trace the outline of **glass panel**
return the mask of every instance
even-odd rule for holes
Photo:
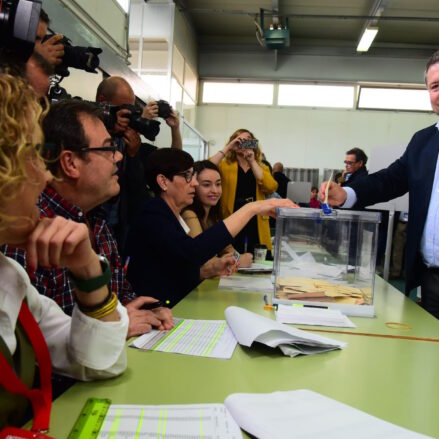
[[[188,64],[186,62],[185,66],[184,85],[184,87],[186,91],[192,99],[194,101],[196,100],[197,94],[197,87],[198,79],[196,75],[192,70]]]
[[[182,113],[182,92],[183,92],[182,88],[174,77],[172,77],[171,84],[171,93],[169,102],[174,109],[180,113]]]
[[[184,62],[185,64],[184,58],[181,54],[176,46],[174,44],[173,48],[172,71],[173,74],[177,79],[180,83],[183,83],[184,77]]]
[[[414,111],[431,111],[431,107],[429,98],[429,94],[427,90],[406,89],[398,88],[373,88],[361,87],[358,108],[383,109],[416,110]]]
[[[224,83],[218,82],[205,82],[203,88],[203,96],[202,101],[205,103],[216,103],[245,104],[272,105],[273,101],[273,84],[261,83],[236,83],[228,82]]]
[[[192,125],[196,124],[195,123],[196,111],[196,107],[195,103],[191,98],[186,92],[184,92],[183,97],[183,115],[186,121]]]
[[[355,91],[355,86],[349,86],[315,85],[308,84],[304,85],[294,84],[279,84],[278,105],[291,106],[320,107],[349,108],[353,108]]]
[[[207,148],[207,142],[192,128],[184,120],[183,125],[183,150],[187,151],[192,156],[195,161],[199,160],[203,160],[206,156]]]

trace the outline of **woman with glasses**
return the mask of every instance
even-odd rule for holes
[[[290,200],[272,199],[248,203],[231,216],[215,224],[194,238],[188,236],[189,228],[182,218],[181,213],[184,208],[192,204],[198,184],[192,158],[187,152],[169,148],[164,148],[152,153],[149,158],[147,172],[149,188],[155,193],[155,198],[145,202],[130,230],[127,246],[130,261],[127,276],[137,294],[152,295],[173,306],[184,297],[203,280],[202,266],[231,242],[248,221],[255,215],[274,215],[275,207],[296,207]],[[224,273],[233,266],[233,261],[225,258],[223,266],[216,267],[217,274]]]
[[[224,219],[249,202],[256,200],[262,200],[276,191],[278,186],[269,169],[262,161],[262,155],[258,141],[252,133],[245,129],[239,129],[231,135],[225,147],[209,159],[218,166],[222,177],[223,193],[221,201],[221,212]],[[269,221],[269,217],[265,215],[259,215],[251,220],[235,238],[234,247],[241,253],[249,252],[253,253],[254,246],[258,244],[264,244],[270,252],[272,248]]]
[[[48,428],[52,396],[51,371],[83,380],[104,378],[120,374],[126,367],[125,340],[128,328],[127,312],[119,303],[114,293],[108,290],[107,285],[111,276],[108,261],[97,256],[92,247],[86,226],[60,217],[41,219],[36,205],[38,196],[52,176],[45,168],[40,145],[44,141],[39,123],[42,111],[34,92],[23,79],[0,73],[0,244],[9,244],[26,250],[28,274],[33,277],[37,264],[49,267],[63,266],[68,268],[70,278],[75,285],[75,306],[72,317],[67,316],[53,300],[39,294],[31,284],[28,275],[17,262],[0,253],[0,430],[6,426],[21,425],[27,404],[31,399],[34,415],[33,428],[35,432]],[[32,391],[36,371],[35,362],[39,365],[39,388]],[[26,437],[11,431],[11,436]]]
[[[195,195],[193,204],[188,207],[183,211],[182,216],[184,220],[190,228],[189,235],[194,238],[207,229],[215,224],[222,219],[220,209],[220,200],[222,192],[222,187],[221,176],[219,170],[215,164],[208,160],[194,162],[193,168],[197,175],[198,185],[195,190]],[[254,256],[250,253],[246,253],[239,255],[239,267],[250,267]],[[219,255],[233,254],[235,250],[231,244],[222,250]],[[216,256],[210,260],[213,264],[217,258]]]

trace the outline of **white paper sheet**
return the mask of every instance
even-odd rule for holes
[[[99,439],[155,438],[191,438],[234,439],[243,438],[240,429],[223,404],[201,404],[197,405],[159,405],[155,406],[131,405],[111,405],[101,429]]]
[[[241,428],[260,439],[283,439],[287,438],[304,439],[371,439],[414,439],[427,438],[422,435],[394,425],[349,406],[310,390],[294,390],[296,391],[276,392],[269,394],[233,394],[228,396],[225,401],[225,405],[235,420]]]
[[[230,359],[238,342],[225,321],[221,320],[203,320],[175,319],[176,325],[171,331],[162,331],[154,330],[135,339],[129,346],[140,349],[207,357]]]
[[[316,261],[311,252],[306,252],[299,256],[286,242],[282,242],[282,251],[286,252],[293,260],[289,262],[282,262],[280,271],[283,276],[288,275],[296,276],[300,273],[300,277],[324,278],[322,279],[329,278],[334,279],[339,278],[342,274],[346,272],[346,265],[325,264],[316,262]]]
[[[236,275],[232,276],[222,276],[219,283],[218,288],[221,289],[235,290],[243,292],[273,292],[273,285],[269,275],[265,276],[247,276]]]
[[[339,310],[322,309],[303,306],[295,306],[279,304],[276,313],[276,320],[280,323],[311,325],[319,326],[346,327],[355,328],[356,326],[352,321]]]
[[[313,353],[318,353],[320,347],[325,352],[332,349],[345,348],[348,344],[329,338],[320,336],[307,331],[303,331],[277,322],[239,307],[232,306],[226,309],[225,314],[227,322],[234,334],[240,344],[249,347],[256,341],[271,347],[277,347],[281,345],[294,345],[296,348],[301,345],[314,347]],[[301,352],[305,354],[308,352]]]

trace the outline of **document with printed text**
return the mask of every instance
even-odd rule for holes
[[[217,358],[230,359],[238,342],[229,327],[224,320],[203,320],[175,319],[175,327],[169,331],[162,331],[154,330],[139,337],[132,342],[130,346],[140,349],[197,356]]]
[[[196,439],[200,438],[223,439],[234,439],[243,438],[240,429],[223,404],[195,404],[193,405],[159,405],[155,406],[131,405],[111,405],[100,431],[99,438],[104,439],[151,438],[187,438]]]

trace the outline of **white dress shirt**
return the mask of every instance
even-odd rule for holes
[[[86,316],[75,306],[72,317],[66,315],[53,300],[40,294],[31,284],[27,274],[17,262],[0,253],[0,334],[13,355],[17,346],[15,335],[15,329],[22,301],[26,297],[28,306],[40,328],[42,332],[50,352],[54,372],[82,380],[89,380],[109,377],[121,374],[125,369],[127,364],[125,344],[129,321],[126,309],[119,303],[117,309],[121,320],[114,322],[105,322]]]

